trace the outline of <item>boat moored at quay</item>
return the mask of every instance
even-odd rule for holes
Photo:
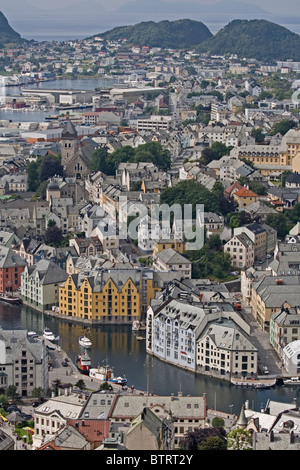
[[[231,384],[236,386],[243,387],[250,387],[255,389],[259,389],[268,388],[275,386],[277,382],[277,377],[273,378],[247,377],[239,377],[235,378],[231,378]]]

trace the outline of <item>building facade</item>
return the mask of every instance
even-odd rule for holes
[[[0,393],[4,394],[9,386],[16,386],[17,394],[23,397],[31,397],[34,389],[40,387],[47,393],[49,387],[48,382],[48,356],[44,342],[34,342],[28,339],[26,330],[4,330],[0,329]]]

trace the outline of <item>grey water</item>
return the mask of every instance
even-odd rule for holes
[[[296,397],[299,402],[300,388],[278,386],[263,390],[256,390],[236,387],[227,382],[207,376],[203,376],[187,371],[166,363],[146,353],[144,340],[139,341],[129,325],[116,325],[88,326],[43,315],[39,312],[25,306],[15,306],[0,302],[0,328],[5,329],[25,329],[42,334],[44,328],[48,326],[59,339],[58,343],[68,356],[75,362],[77,356],[82,350],[78,342],[80,336],[85,334],[92,340],[92,348],[88,351],[92,361],[92,368],[107,362],[113,368],[116,376],[126,376],[129,386],[133,385],[138,389],[159,395],[169,395],[181,392],[185,395],[199,396],[206,395],[208,408],[216,409],[228,413],[239,414],[242,406],[247,399],[252,409],[259,411],[266,406],[268,399],[291,404]]]

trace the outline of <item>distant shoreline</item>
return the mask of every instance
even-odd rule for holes
[[[44,41],[49,42],[56,41],[61,42],[73,40],[73,41],[86,39],[92,36],[97,35],[101,36],[105,32],[109,31],[110,29],[108,26],[104,31],[99,31],[100,28],[95,31],[93,26],[89,31],[85,31],[81,32],[77,30],[73,31],[71,30],[67,33],[65,29],[63,31],[55,32],[45,32],[45,30],[35,32],[33,36],[31,32],[35,30],[30,28],[30,32],[22,32],[20,33],[23,38],[29,40],[34,40],[40,42]],[[203,22],[211,32],[214,35],[229,23],[225,20],[221,22]],[[290,30],[290,31],[300,35],[300,23],[281,23],[277,22],[277,24],[281,26]]]

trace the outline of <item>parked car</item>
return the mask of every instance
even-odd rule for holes
[[[21,412],[20,408],[16,405],[14,404],[9,405],[6,409],[6,411],[9,413],[14,412],[16,411]]]

